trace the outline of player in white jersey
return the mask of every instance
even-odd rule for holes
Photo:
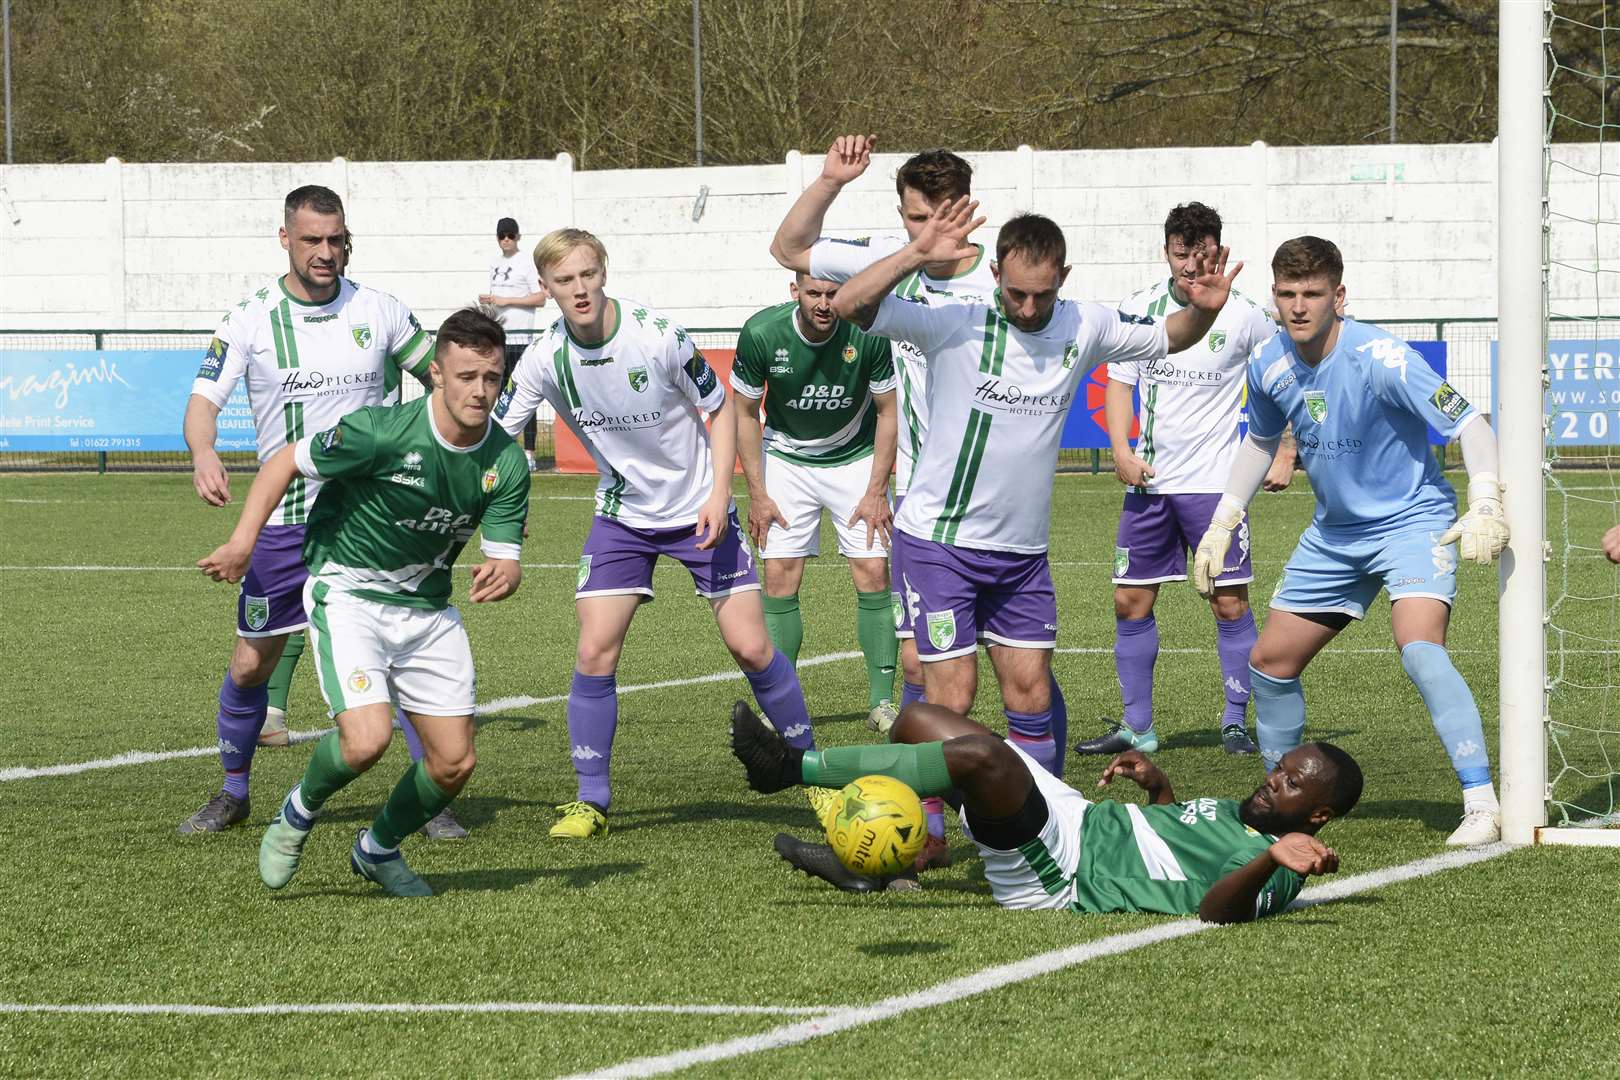
[[[1113,755],[1135,747],[1151,754],[1158,746],[1152,703],[1153,675],[1160,644],[1154,609],[1161,583],[1186,579],[1186,553],[1202,539],[1238,448],[1246,362],[1251,351],[1277,333],[1276,323],[1258,305],[1235,291],[1205,339],[1169,361],[1111,364],[1104,408],[1117,477],[1127,486],[1114,551],[1115,660],[1124,708],[1123,720],[1103,735],[1075,744],[1077,753]],[[1248,657],[1257,635],[1247,593],[1253,574],[1249,525],[1246,518],[1238,530],[1236,551],[1219,577],[1210,604],[1214,614],[1225,707],[1218,726],[1227,753],[1250,754],[1258,752],[1245,727],[1249,692]],[[1175,207],[1165,220],[1163,253],[1171,274],[1119,304],[1124,314],[1161,318],[1187,305],[1183,283],[1194,275],[1200,254],[1220,247],[1222,221],[1214,208],[1195,202]],[[1290,482],[1295,456],[1291,446],[1281,449],[1267,480],[1267,490],[1281,490]],[[1133,452],[1129,439],[1132,391],[1140,389],[1140,437]]]
[[[394,297],[343,278],[349,239],[340,198],[329,189],[310,184],[288,193],[279,237],[289,259],[289,271],[239,303],[223,317],[195,379],[184,419],[185,438],[192,453],[195,490],[209,505],[225,506],[231,498],[227,473],[214,449],[218,413],[244,379],[255,421],[258,458],[262,462],[307,433],[333,426],[342,416],[365,405],[397,402],[404,373],[425,380],[432,346],[413,314]],[[307,625],[302,603],[304,526],[320,483],[299,478],[290,485],[258,541],[239,599],[237,642],[222,686],[216,724],[225,779],[223,788],[180,826],[181,834],[221,831],[243,821],[249,814],[248,785],[253,753],[268,710],[267,684],[291,635]]]
[[[821,235],[826,213],[843,188],[866,172],[877,137],[851,134],[837,138],[826,155],[821,176],[800,195],[780,225],[772,243],[772,253],[784,268],[842,283],[880,259],[899,251],[920,232],[936,208],[971,193],[972,168],[962,157],[943,149],[926,150],[907,159],[896,172],[897,210],[904,233],[851,239]],[[894,341],[892,356],[895,370],[898,437],[893,492],[896,512],[902,507],[929,428],[928,357],[912,342]],[[988,299],[997,287],[984,244],[974,243],[971,254],[921,267],[895,285],[896,294],[914,296],[926,291],[974,299]],[[898,584],[904,572],[898,552],[890,548],[890,577],[902,679],[901,708],[924,697],[922,667],[910,623],[902,618],[903,601]],[[944,803],[935,797],[924,800],[930,839],[918,866],[948,866],[949,857],[944,838]],[[1067,720],[1061,692],[1053,682],[1054,724],[1066,734]],[[876,712],[878,731],[886,732],[893,718]]]
[[[895,546],[901,553],[906,618],[912,623],[925,667],[927,701],[961,713],[970,711],[976,692],[978,640],[986,642],[1001,687],[1011,738],[1055,776],[1061,773],[1061,756],[1052,731],[1050,655],[1056,644],[1057,612],[1047,556],[1052,487],[1064,420],[1086,372],[1102,361],[1150,361],[1202,341],[1229,294],[1233,274],[1224,274],[1225,250],[1201,255],[1201,272],[1188,283],[1190,306],[1162,320],[1128,316],[1099,305],[1058,300],[1058,291],[1068,271],[1064,234],[1053,221],[1035,214],[1019,215],[1000,228],[996,250],[997,293],[988,301],[967,302],[930,293],[904,298],[891,294],[894,283],[920,265],[965,253],[965,238],[978,223],[966,197],[937,210],[915,241],[845,283],[834,300],[838,314],[875,334],[914,342],[930,357],[931,430],[910,491],[895,521]]]
[[[735,455],[734,402],[684,329],[650,306],[605,295],[607,252],[594,234],[572,228],[553,231],[539,242],[534,255],[543,283],[564,314],[526,350],[495,413],[507,432],[517,432],[545,398],[589,451],[600,473],[595,516],[580,562],[576,585],[576,609],[580,630],[567,719],[579,797],[557,808],[562,816],[550,833],[555,838],[584,838],[606,831],[612,745],[617,725],[616,672],[626,633],[639,604],[653,599],[652,573],[660,554],[676,558],[691,571],[698,594],[710,600],[722,637],[768,717],[794,745],[813,746],[810,720],[794,666],[773,646],[766,630],[757,572],[736,518],[731,492]]]

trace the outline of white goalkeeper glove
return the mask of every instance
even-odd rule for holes
[[[1193,578],[1194,586],[1201,595],[1207,598],[1213,595],[1215,579],[1223,573],[1225,559],[1230,546],[1232,533],[1241,525],[1245,505],[1223,494],[1212,515],[1211,523],[1200,541],[1195,554]]]
[[[1501,496],[1502,486],[1495,475],[1481,473],[1470,478],[1468,490],[1468,510],[1437,540],[1441,545],[1458,541],[1461,559],[1485,565],[1497,558],[1509,542],[1510,532],[1505,520]]]

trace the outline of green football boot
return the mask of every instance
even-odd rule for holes
[[[380,885],[387,895],[397,897],[430,897],[435,895],[429,885],[408,866],[398,850],[388,855],[374,855],[364,851],[361,844],[362,831],[357,837],[351,852],[351,869],[354,873]]]
[[[272,889],[280,889],[288,883],[296,872],[304,845],[313,827],[314,821],[301,815],[290,804],[288,800],[284,800],[261,840],[258,858],[260,876],[265,885]]]

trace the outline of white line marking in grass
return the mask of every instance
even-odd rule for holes
[[[0,769],[0,783],[45,777],[72,775],[84,772],[218,754],[217,747],[209,746],[157,752],[133,751],[112,757],[72,763],[34,767],[13,767]],[[618,694],[730,681],[745,678],[739,669],[705,675],[618,687]],[[567,693],[542,697],[518,696],[494,699],[475,707],[476,714],[484,715],[567,701]],[[796,667],[800,669],[863,657],[860,651],[842,651],[801,659]],[[296,743],[310,741],[324,736],[331,728],[290,732],[290,741]]]
[[[704,1004],[603,1004],[519,1001],[513,1002],[419,1003],[373,1003],[365,1002],[287,1003],[234,1006],[170,1003],[111,1003],[45,1004],[0,1002],[0,1014],[91,1014],[137,1016],[167,1015],[190,1016],[240,1016],[320,1014],[424,1014],[441,1013],[508,1014],[512,1013],[571,1014],[786,1015],[821,1015],[840,1007],[834,1006],[783,1006]]]
[[[837,1009],[817,1017],[781,1026],[761,1033],[708,1044],[676,1052],[633,1059],[603,1069],[579,1075],[572,1080],[659,1076],[700,1064],[722,1061],[789,1046],[900,1016],[905,1013],[959,1001],[1105,957],[1216,928],[1195,919],[1182,919],[1029,957],[865,1005]],[[1310,890],[1296,902],[1295,907],[1305,907],[1491,859],[1514,849],[1497,843],[1486,847],[1455,851],[1351,877]]]

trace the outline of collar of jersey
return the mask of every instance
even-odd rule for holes
[[[928,274],[925,267],[921,272],[922,276],[930,281],[943,282],[960,279],[974,272],[979,266],[983,259],[986,250],[984,244],[976,243],[972,245],[977,249],[978,255],[970,266],[954,274],[941,278]]]
[[[462,447],[449,442],[439,430],[433,417],[430,394],[425,399],[428,403],[423,409],[424,420],[431,432],[436,442],[447,451],[460,454],[469,454],[481,448],[489,437],[493,426],[493,418],[486,418],[486,431],[478,442],[470,446]]]
[[[994,291],[992,297],[993,307],[998,317],[1008,325],[1015,332],[1031,334],[1039,334],[1049,327],[1056,313],[1057,307],[1061,300],[1054,304],[1047,317],[1038,328],[1030,330],[1025,330],[1015,324],[1006,316],[1002,302],[1001,292],[998,286]]]
[[[337,289],[332,298],[324,302],[307,301],[299,298],[290,293],[285,284],[285,273],[276,279],[279,288],[286,300],[295,305],[313,308],[319,308],[328,306],[336,302],[342,294],[343,278],[339,276]]]
[[[1177,298],[1175,291],[1174,278],[1167,279],[1167,294],[1170,303],[1176,304],[1178,308],[1184,308],[1188,305]]]
[[[614,331],[601,341],[593,343],[582,342],[572,334],[572,330],[566,319],[563,319],[565,334],[570,342],[577,348],[593,350],[601,348],[608,344],[617,334],[623,326],[623,319],[619,301],[615,298],[608,298],[612,302],[615,319]]]

